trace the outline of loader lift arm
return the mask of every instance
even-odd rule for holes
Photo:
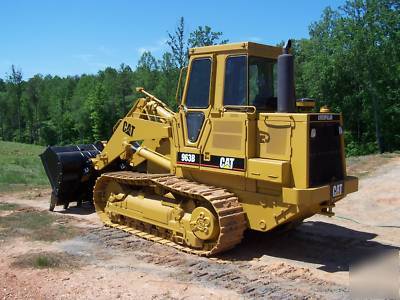
[[[129,162],[132,167],[135,167],[146,159],[150,159],[166,169],[169,170],[170,163],[168,158],[154,151],[159,145],[161,140],[171,138],[171,123],[174,116],[174,112],[170,110],[166,104],[146,91],[142,88],[137,88],[136,90],[145,94],[148,97],[139,99],[123,119],[119,120],[114,127],[114,133],[106,144],[102,152],[92,159],[95,170],[100,171],[102,170],[119,157]]]

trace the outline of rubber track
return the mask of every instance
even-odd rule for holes
[[[206,250],[193,249],[187,246],[179,244],[159,236],[120,224],[113,223],[105,213],[98,210],[96,205],[96,210],[104,224],[107,226],[116,228],[148,240],[173,247],[181,251],[202,256],[210,256],[233,248],[240,243],[243,237],[243,233],[247,226],[245,215],[236,195],[222,188],[199,183],[171,175],[161,174],[149,174],[137,173],[125,171],[115,172],[105,173],[97,179],[94,189],[94,200],[95,204],[99,201],[104,201],[105,188],[109,182],[113,180],[124,185],[141,186],[158,186],[166,191],[181,195],[187,198],[206,201],[210,203],[217,213],[220,229],[220,233],[218,239],[213,248]]]

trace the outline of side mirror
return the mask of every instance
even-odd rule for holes
[[[176,95],[175,100],[176,98],[176,103],[179,104],[181,103],[182,92],[181,89],[182,89],[184,85],[181,86],[181,83],[183,76],[184,78],[183,73],[187,71],[187,67],[182,67],[184,68],[181,68],[179,77],[178,82],[177,90],[176,91]]]

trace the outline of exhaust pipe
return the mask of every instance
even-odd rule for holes
[[[296,111],[295,91],[294,76],[294,59],[293,55],[288,52],[291,47],[291,40],[288,41],[283,49],[283,53],[278,57],[278,78],[277,85],[278,89],[277,100],[277,111],[283,113],[292,113]]]

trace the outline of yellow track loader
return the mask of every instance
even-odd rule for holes
[[[315,103],[312,99],[295,99],[293,58],[289,43],[283,48],[275,47],[248,42],[193,48],[189,50],[189,61],[178,111],[174,112],[163,102],[143,89],[137,88],[146,96],[137,100],[127,115],[115,125],[113,134],[107,142],[94,144],[63,147],[48,147],[41,157],[53,190],[51,207],[92,197],[97,212],[104,224],[132,233],[149,240],[171,246],[183,251],[203,256],[209,256],[232,248],[240,242],[246,229],[267,232],[279,226],[291,226],[317,213],[331,216],[336,202],[358,189],[358,178],[346,175],[342,121],[341,114],[324,111],[313,112]]]

